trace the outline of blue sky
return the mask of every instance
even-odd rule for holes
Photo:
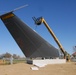
[[[35,25],[33,20],[32,19],[33,16],[38,17],[43,16],[56,35],[59,40],[63,46],[63,47],[68,53],[72,54],[73,52],[73,46],[75,46],[76,44],[76,0],[0,0],[0,15],[6,12],[14,9],[23,5],[28,4],[29,6],[27,7],[14,12],[17,16],[29,26],[33,29],[39,34],[46,40],[50,43],[57,48],[58,48],[57,44],[55,42],[52,37],[49,33],[45,26],[43,24],[40,26],[35,27],[37,26]],[[23,56],[23,53],[22,52],[10,34],[6,28],[1,20],[0,21],[0,54],[8,52],[12,54],[17,54],[21,56]]]

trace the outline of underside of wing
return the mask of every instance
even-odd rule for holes
[[[59,53],[58,49],[57,49],[50,44],[39,35],[33,30],[29,27],[17,17],[14,13],[10,12],[10,13],[5,14],[1,16],[1,19],[10,33],[18,45],[21,49],[23,53],[24,53],[26,57],[34,58],[39,57],[59,57]]]

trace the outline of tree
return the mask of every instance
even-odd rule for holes
[[[20,58],[20,56],[15,54],[13,54],[13,58],[16,59]]]
[[[12,55],[10,53],[6,52],[7,53],[3,54],[3,57],[8,58],[10,58]]]

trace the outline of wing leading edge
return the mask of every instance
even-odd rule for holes
[[[23,53],[24,53],[26,57],[34,57],[32,58],[39,57],[59,57],[59,51],[54,47],[46,41],[33,30],[20,20],[14,13],[10,12],[10,13],[5,14],[1,16],[0,15],[1,19],[10,33],[18,45],[21,49]]]

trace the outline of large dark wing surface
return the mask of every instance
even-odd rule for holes
[[[6,14],[1,16],[1,19],[5,25],[7,29],[8,29],[12,36],[15,40],[17,44],[18,44],[22,51],[25,55],[27,57],[35,57],[33,58],[38,57],[59,57],[59,53],[58,50],[46,41],[33,30],[29,27],[23,22],[15,15],[11,12]]]

